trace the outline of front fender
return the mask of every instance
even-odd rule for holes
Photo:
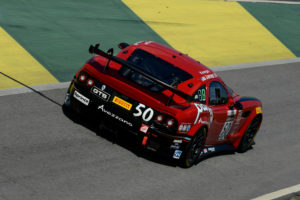
[[[238,147],[243,136],[245,132],[251,123],[254,118],[258,115],[261,115],[262,118],[262,115],[261,104],[257,104],[256,107],[254,107],[250,113],[251,114],[246,117],[246,120],[241,128],[236,135],[236,136],[233,142],[232,143],[235,148],[237,148]],[[258,127],[258,131],[259,129],[260,127]],[[258,125],[260,126],[262,124]]]

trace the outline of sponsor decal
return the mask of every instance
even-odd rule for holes
[[[108,101],[110,97],[110,94],[107,93],[102,90],[102,88],[100,89],[95,86],[94,85],[91,89],[91,93],[102,99],[106,101]]]
[[[256,114],[261,114],[262,112],[262,108],[260,107],[256,107]]]
[[[172,145],[171,144],[170,149],[175,149],[177,150],[181,147],[179,145]]]
[[[215,147],[210,147],[206,149],[209,151],[207,152],[214,152],[215,151]]]
[[[186,131],[188,132],[190,130],[191,126],[192,125],[187,125]]]
[[[202,156],[208,153],[216,152],[215,151],[215,147],[207,147],[209,148],[205,148],[201,151],[200,156]]]
[[[121,107],[125,108],[125,109],[130,111],[132,106],[133,105],[128,102],[116,96],[115,96],[112,102],[120,106]]]
[[[185,133],[189,131],[191,127],[191,123],[186,123],[184,122],[183,124],[182,122],[178,128],[178,132],[183,133]]]
[[[202,75],[205,74],[209,74],[211,72],[209,70],[203,70],[205,71],[200,71],[198,72]]]
[[[99,110],[108,115],[121,122],[128,125],[128,126],[133,127],[133,124],[113,113],[109,111],[104,108],[104,105],[100,105],[99,107],[98,105],[98,110]]]
[[[174,139],[173,142],[174,143],[182,143],[182,140],[178,139]]]
[[[88,106],[88,105],[90,101],[89,99],[75,90],[74,95],[73,93],[74,98],[75,98],[82,103],[87,106]]]
[[[146,133],[147,133],[147,132],[149,128],[150,127],[144,124],[142,124],[140,128],[140,131]]]
[[[242,115],[243,111],[241,110],[239,110],[238,113],[237,118],[234,124],[231,132],[230,135],[232,135],[237,132],[238,128],[240,124],[241,118],[242,120]]]
[[[212,123],[213,119],[213,113],[212,109],[207,106],[203,104],[195,104],[197,103],[194,104],[197,109],[197,113],[194,123],[194,125],[198,123],[199,123],[203,122],[201,118],[200,119],[201,112],[202,114],[205,110],[206,111],[210,113],[210,120],[211,121],[207,122],[209,126]]]
[[[227,118],[221,131],[218,137],[218,139],[219,141],[224,140],[230,131],[232,127],[236,113],[237,113],[237,110],[228,110],[227,113]]]
[[[104,91],[106,89],[106,85],[103,84],[101,87],[101,90]]]
[[[211,74],[208,74],[201,77],[199,78],[203,81],[205,81],[211,79],[216,78],[219,76],[215,73]]]
[[[176,159],[180,159],[180,157],[182,153],[182,151],[180,150],[175,150],[174,155],[173,153],[173,158]]]

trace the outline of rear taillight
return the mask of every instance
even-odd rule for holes
[[[175,123],[174,119],[168,119],[166,122],[166,126],[170,128],[171,127],[173,127]]]
[[[163,115],[160,114],[156,116],[155,120],[160,123],[162,122],[164,118]]]
[[[84,82],[86,81],[87,77],[86,75],[82,74],[80,76],[79,74],[79,79],[78,77],[79,81]]]
[[[88,79],[86,83],[88,87],[89,86],[90,87],[94,85],[94,80],[90,79]]]

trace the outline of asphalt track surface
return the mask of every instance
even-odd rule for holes
[[[118,136],[106,131],[96,131],[93,126],[87,122],[83,124],[76,123],[64,114],[60,105],[63,101],[66,89],[43,91],[52,101],[36,93],[29,93],[4,96],[0,97],[0,200],[70,199],[74,200],[116,199],[171,199],[250,199],[277,190],[299,184],[300,180],[300,126],[299,121],[300,117],[300,63],[218,72],[228,85],[241,95],[257,97],[262,100],[264,117],[262,126],[256,138],[256,146],[245,154],[233,153],[213,156],[188,169],[183,169],[166,160],[162,157],[148,152],[141,151],[134,142],[134,137],[129,136],[125,133],[119,133]]]

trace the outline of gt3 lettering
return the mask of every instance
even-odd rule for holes
[[[91,89],[91,93],[92,93],[98,97],[106,101],[108,101],[110,97],[110,94],[107,93],[103,91],[104,89],[102,91],[102,87],[101,90],[95,86]]]
[[[153,117],[154,115],[154,111],[153,109],[149,107],[146,109],[145,110],[146,106],[145,105],[140,103],[135,109],[137,110],[137,112],[132,114],[136,117],[138,117],[142,116],[142,119],[146,122],[150,121]]]

